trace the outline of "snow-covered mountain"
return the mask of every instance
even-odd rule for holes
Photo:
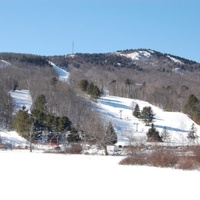
[[[154,52],[151,50],[141,50],[137,51],[134,51],[129,53],[117,52],[116,51],[116,55],[123,56],[128,57],[126,58],[131,58],[133,60],[139,60],[143,58],[149,58]]]
[[[165,53],[162,53],[154,50],[148,49],[139,49],[135,50],[132,50],[118,51],[113,54],[115,54],[119,56],[123,56],[131,59],[131,60],[139,65],[141,64],[142,65],[147,64],[147,63],[153,66],[156,66],[158,63],[167,66],[167,65],[174,66],[178,65],[182,66],[190,64],[195,64],[195,62],[191,61],[188,60],[180,57]]]

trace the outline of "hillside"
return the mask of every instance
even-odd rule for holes
[[[82,130],[89,129],[85,124],[85,118],[88,124],[92,123],[94,119],[98,119],[97,115],[96,109],[89,96],[80,91],[79,82],[84,79],[96,85],[102,92],[103,96],[112,97],[118,98],[121,97],[134,100],[149,102],[152,107],[156,106],[163,111],[162,115],[165,115],[172,119],[178,118],[180,113],[186,112],[190,118],[181,119],[180,125],[172,126],[169,121],[161,123],[161,121],[155,121],[156,128],[160,130],[165,126],[173,133],[172,142],[174,142],[177,134],[186,134],[191,126],[191,119],[195,120],[199,124],[199,101],[200,97],[199,80],[199,63],[175,56],[147,49],[118,51],[113,53],[101,54],[82,54],[78,53],[73,55],[59,56],[52,56],[46,57],[42,56],[8,53],[0,53],[1,66],[0,71],[1,79],[4,85],[1,85],[0,105],[2,114],[0,120],[3,127],[8,127],[12,125],[12,114],[14,106],[8,93],[12,90],[29,90],[33,103],[39,95],[43,94],[46,98],[47,112],[53,115],[69,117],[75,129]],[[135,129],[130,125],[133,123],[140,123],[135,119],[131,118],[129,110],[127,117],[132,119],[129,124],[131,128],[126,131],[130,132]],[[195,105],[189,105],[189,97],[193,97],[195,101]],[[169,116],[172,111],[177,113],[175,117]],[[178,140],[185,144],[185,136]],[[142,128],[139,124],[139,133],[147,127]],[[112,109],[115,113],[119,113],[119,110]],[[189,125],[185,126],[185,121],[189,121]],[[103,105],[103,97],[99,100]],[[115,130],[120,131],[117,125]],[[193,114],[198,117],[193,119]],[[159,119],[159,114],[156,119]],[[130,101],[128,106],[130,107]],[[187,104],[187,110],[185,109]]]
[[[119,138],[118,145],[123,145],[121,146],[127,145],[134,144],[148,144],[147,139],[146,133],[150,127],[145,125],[145,124],[142,120],[137,118],[132,115],[133,105],[138,104],[141,110],[146,106],[150,106],[155,114],[155,118],[153,122],[156,128],[161,134],[164,128],[170,133],[170,139],[166,142],[162,143],[162,145],[177,146],[182,146],[186,145],[191,144],[187,137],[192,125],[193,121],[186,115],[180,112],[169,112],[159,108],[147,102],[135,99],[117,97],[113,96],[106,96],[98,99],[98,108],[105,118],[113,123]],[[195,124],[197,131],[197,135],[200,136],[200,125]],[[200,138],[196,142],[198,145]]]
[[[105,92],[109,91],[109,95],[134,98],[148,101],[165,109],[171,111],[184,111],[184,105],[190,94],[194,94],[200,100],[200,90],[198,86],[199,82],[200,68],[200,64],[174,55],[159,52],[147,49],[139,49],[137,50],[132,50],[118,51],[113,53],[101,54],[82,54],[78,53],[73,55],[48,57],[57,65],[63,67],[67,67],[71,74],[70,79],[71,84],[76,87],[81,79],[85,79],[96,83],[100,89]]]
[[[170,139],[163,145],[177,146],[181,146],[191,144],[187,137],[189,132],[191,128],[192,123],[194,123],[197,131],[197,135],[200,136],[200,126],[195,123],[186,115],[182,113],[178,112],[169,112],[162,109],[147,102],[136,99],[118,97],[116,96],[107,96],[100,97],[95,105],[96,109],[100,112],[104,119],[108,122],[110,121],[113,124],[118,137],[118,141],[116,145],[120,146],[124,146],[132,144],[149,144],[146,142],[147,138],[146,133],[150,127],[145,125],[141,120],[133,116],[132,112],[134,105],[138,104],[141,110],[146,106],[150,106],[152,108],[155,115],[153,122],[156,128],[161,134],[164,128],[170,133]],[[23,90],[17,90],[11,93],[11,95],[15,103],[16,103],[15,112],[25,106],[29,111],[32,104],[32,99],[30,95],[29,91]],[[7,132],[1,132],[1,136],[4,142],[7,142],[17,146],[20,144],[19,137],[16,137],[16,145],[14,137],[16,136],[12,135],[17,133]],[[54,66],[55,69],[62,81],[66,81],[70,75],[64,70]],[[27,145],[27,143],[24,139],[24,143],[22,140],[20,145]],[[198,143],[200,138],[195,142]]]
[[[21,71],[24,69],[20,74],[27,73],[22,76],[15,72],[15,78],[20,88],[24,89],[24,83],[21,79],[26,75],[26,79],[30,79],[28,72],[25,72],[25,69],[31,71],[39,67],[41,71],[52,67],[48,61],[51,61],[61,68],[68,69],[71,74],[69,81],[73,87],[77,87],[78,83],[81,79],[86,79],[90,81],[96,82],[99,88],[105,91],[109,91],[110,95],[135,98],[149,101],[154,104],[160,105],[165,109],[170,110],[183,111],[184,104],[189,95],[193,94],[200,99],[200,90],[198,86],[199,82],[200,64],[190,60],[173,55],[159,52],[154,50],[146,49],[137,49],[133,50],[124,50],[111,53],[97,54],[85,54],[77,53],[73,55],[59,56],[48,56],[50,57],[23,54],[5,53],[0,53],[0,66],[5,66],[16,67]],[[38,72],[32,72],[31,74],[33,75]],[[55,75],[52,70],[51,75]],[[3,69],[0,71],[4,71],[7,69]]]

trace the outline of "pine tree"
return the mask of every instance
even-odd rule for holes
[[[72,129],[68,135],[67,137],[67,141],[70,143],[75,143],[80,141],[81,140],[80,136],[78,132],[75,128],[72,128]]]
[[[144,107],[141,113],[141,117],[144,122],[148,127],[151,122],[152,124],[155,114],[153,112],[152,108],[150,106],[148,107]]]
[[[15,130],[23,137],[27,139],[28,139],[30,130],[31,121],[30,116],[27,110],[19,110],[16,114],[13,119],[13,126],[14,130]]]
[[[51,85],[53,85],[55,87],[58,81],[59,80],[55,77],[54,76],[51,80]]]
[[[168,142],[170,139],[170,133],[167,131],[166,127],[164,127],[162,132],[161,135],[162,140]]]
[[[63,117],[59,117],[58,120],[58,128],[57,126],[58,132],[64,133],[62,132],[66,131],[71,130],[71,124],[72,124],[70,120],[69,121],[68,117],[64,116]]]
[[[34,103],[34,111],[35,109],[41,112],[45,112],[46,110],[46,105],[45,107],[46,102],[46,98],[45,95],[41,95],[37,97]]]
[[[97,99],[98,98],[101,96],[101,92],[99,88],[95,85],[93,89],[92,94],[91,94],[93,98]]]
[[[106,132],[107,141],[106,144],[109,145],[115,144],[117,141],[117,136],[113,126],[111,122],[109,122]]]
[[[191,116],[191,118],[195,120],[197,122],[199,122],[200,120],[200,103],[196,96],[195,96],[192,94],[191,94],[188,99],[184,107],[184,112]]]
[[[192,123],[191,129],[189,133],[188,134],[187,138],[191,141],[193,142],[198,138],[197,131],[197,130],[194,123]]]
[[[130,78],[129,80],[128,77],[125,81],[125,85],[128,86],[131,84]]]
[[[160,135],[159,134],[159,133],[154,126],[154,125],[152,122],[151,128],[148,130],[147,135],[148,139],[146,140],[149,142],[162,142],[162,139]]]
[[[46,99],[45,95],[39,95],[36,99],[33,105],[33,108],[31,112],[31,117],[33,121],[34,125],[34,134],[35,138],[39,139],[40,136],[41,138],[42,130],[43,130],[47,127],[45,126],[46,116]]]
[[[87,80],[81,80],[79,83],[79,87],[82,91],[86,92],[87,90],[88,84],[89,84]]]
[[[92,82],[88,84],[87,88],[87,92],[90,96],[93,92],[94,88],[94,83]]]
[[[110,121],[109,123],[106,130],[105,135],[101,137],[99,142],[100,142],[101,145],[104,149],[105,153],[105,155],[109,155],[108,154],[107,146],[109,145],[112,145],[116,143],[117,141],[117,136],[113,127],[112,123]]]
[[[139,106],[140,105],[136,104],[134,109],[133,114],[135,117],[140,118],[141,115]]]

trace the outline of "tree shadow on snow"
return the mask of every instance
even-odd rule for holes
[[[155,125],[155,128],[159,128],[164,129],[165,127],[168,131],[172,131],[181,132],[188,133],[189,131],[177,128],[175,128],[167,126],[159,125]]]

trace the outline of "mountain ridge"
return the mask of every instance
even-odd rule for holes
[[[118,50],[113,52],[101,53],[80,53],[78,52],[72,55],[80,54],[85,55],[91,54],[90,55],[94,54],[99,55],[105,54],[104,55],[112,54],[116,54],[120,52],[123,54],[126,54],[134,52],[143,51],[150,52],[152,54],[156,54],[157,57],[164,56],[171,56],[175,58],[180,60],[184,60],[187,63],[196,63],[200,64],[199,62],[185,58],[168,53],[165,53],[150,49],[144,48],[137,48],[139,49],[134,49]],[[46,58],[45,57],[64,56],[70,56],[73,54],[59,55],[45,55],[47,56],[42,55],[27,53],[8,52],[0,52],[0,58],[4,57],[8,55],[12,57],[13,56],[17,57],[26,56],[42,57]]]

